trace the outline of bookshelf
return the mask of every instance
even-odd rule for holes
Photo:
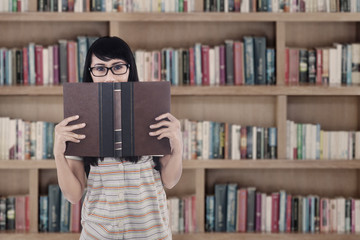
[[[260,190],[268,193],[284,189],[295,194],[317,194],[330,197],[340,196],[360,198],[360,161],[333,160],[329,161],[309,160],[294,161],[286,160],[286,120],[290,119],[300,123],[319,122],[325,130],[360,130],[360,86],[288,86],[284,84],[285,62],[285,46],[306,47],[328,46],[335,42],[356,42],[360,40],[360,13],[354,13],[227,13],[201,13],[203,0],[196,0],[196,13],[166,13],[52,13],[48,12],[0,13],[1,47],[22,47],[32,41],[43,45],[54,44],[60,39],[74,39],[80,35],[115,35],[124,38],[130,45],[132,49],[141,49],[152,50],[170,46],[175,48],[192,46],[196,42],[212,45],[223,43],[224,39],[241,39],[245,35],[267,36],[267,45],[277,49],[276,60],[277,86],[172,87],[172,113],[180,119],[205,120],[239,123],[243,125],[276,126],[278,130],[278,159],[274,160],[237,161],[229,160],[184,160],[184,169],[182,178],[177,186],[167,192],[168,196],[182,196],[195,193],[197,198],[204,199],[206,194],[213,193],[213,184],[233,181],[243,186],[255,186]],[[30,233],[0,232],[0,239],[78,239],[80,234],[48,233],[38,233],[38,196],[46,191],[47,184],[57,183],[55,164],[53,160],[20,161],[0,160],[0,195],[23,194],[30,194]],[[0,116],[6,116],[34,121],[38,120],[56,122],[62,120],[62,86],[5,86],[0,88]],[[205,203],[201,200],[197,203],[197,233],[187,234],[175,234],[174,239],[328,239],[359,239],[359,234],[295,234],[205,233],[204,220]],[[37,1],[30,1],[33,5]]]

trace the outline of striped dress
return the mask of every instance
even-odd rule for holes
[[[172,239],[171,231],[169,227],[169,220],[166,199],[166,195],[162,183],[159,172],[154,169],[154,163],[152,157],[144,156],[136,164],[126,161],[113,158],[105,158],[104,161],[99,161],[99,166],[91,166],[88,182],[88,190],[82,208],[82,223],[83,229],[81,233],[80,239],[142,239]]]

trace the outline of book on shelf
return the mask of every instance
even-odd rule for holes
[[[204,8],[204,12],[239,12],[243,13],[258,12],[266,12],[279,13],[284,12],[288,13],[303,12],[325,12],[329,13],[334,12],[360,12],[360,7],[356,1],[345,0],[341,1],[329,0],[311,0],[303,1],[267,0],[245,0],[241,1],[237,0],[221,1],[203,0]]]
[[[154,119],[162,114],[170,112],[170,84],[167,82],[121,82],[117,83],[70,83],[64,84],[64,118],[79,114],[79,118],[73,124],[86,122],[86,127],[75,132],[79,134],[85,134],[86,138],[79,143],[68,142],[66,150],[66,155],[80,156],[116,157],[154,155],[163,155],[170,154],[170,147],[169,140],[166,138],[159,140],[155,137],[149,135],[150,130],[150,125],[158,122]]]
[[[214,231],[210,228],[213,224],[222,224],[223,215],[228,219],[234,217],[236,228],[229,227],[229,221],[226,222],[225,226],[220,228],[221,225],[214,229],[217,232],[242,232],[292,233],[296,232],[303,233],[359,233],[360,229],[360,200],[349,197],[347,198],[340,196],[334,198],[320,197],[316,195],[294,195],[284,190],[267,194],[258,190],[254,187],[244,187],[236,188],[237,183],[221,184],[214,184],[215,191],[215,195],[206,195],[206,227],[206,231]],[[214,197],[217,214],[215,214],[215,220],[207,215],[211,212],[212,206],[209,201]],[[224,199],[226,201],[225,210],[221,207]],[[233,208],[233,200],[236,206],[236,212]],[[235,195],[232,194],[233,190],[237,192]],[[234,189],[228,191],[229,186]]]
[[[154,79],[159,80],[168,81],[175,86],[180,86],[195,85],[200,86],[233,85],[267,85],[276,83],[275,70],[275,49],[266,47],[266,37],[258,37],[244,36],[243,41],[226,39],[222,45],[210,46],[206,44],[198,43],[189,48],[165,48],[158,50],[147,51],[143,50],[135,50],[135,57],[140,81],[151,81],[153,75],[157,76],[158,68],[161,68],[161,78],[157,77]],[[157,64],[153,57],[156,54],[160,59],[161,65]]]
[[[170,226],[172,233],[191,233],[196,231],[196,199],[195,195],[189,195],[182,197],[171,197],[167,199],[168,211],[169,209]]]
[[[30,227],[30,216],[29,199],[29,195],[16,195],[14,196],[0,197],[0,231],[5,230],[10,230],[29,231]]]
[[[186,119],[180,120],[183,134],[184,151],[184,159],[230,159],[234,160],[247,159],[275,159],[277,155],[277,129],[272,127],[271,128],[252,126],[242,126],[238,124],[222,123],[210,121],[193,121]],[[251,134],[247,132],[251,130]]]
[[[45,0],[40,0],[42,1],[38,1],[37,11],[42,12],[73,12],[77,13],[82,12],[148,12],[193,12],[195,9],[195,0],[182,0],[176,1],[154,0],[141,1],[135,0],[115,0],[98,0],[86,1],[66,0],[68,1],[54,0],[49,1]],[[25,2],[29,0],[14,0],[22,2],[27,3]],[[9,8],[8,7],[3,9],[5,10]]]
[[[290,120],[287,120],[287,137],[290,141],[287,141],[287,159],[332,159],[345,160],[360,159],[360,131],[328,131],[322,130],[320,124],[314,124],[296,123]]]

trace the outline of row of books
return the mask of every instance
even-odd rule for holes
[[[167,199],[167,204],[169,212],[170,229],[174,233],[189,233],[196,232],[196,195],[186,196],[181,198],[177,197],[171,197]]]
[[[16,196],[0,197],[0,231],[7,230],[12,230],[29,231],[30,225],[30,218],[29,199],[29,195],[18,195]]]
[[[55,124],[53,123],[41,121],[34,122],[26,121],[19,119],[11,119],[7,117],[0,117],[0,159],[6,160],[10,159],[25,160],[53,159],[54,128]]]
[[[0,12],[27,12],[29,9],[29,0],[4,0],[0,1]]]
[[[65,82],[82,82],[83,68],[88,47],[98,38],[96,37],[91,37],[79,36],[76,41],[72,40],[59,40],[57,44],[45,47],[34,43],[29,43],[29,45],[22,48],[14,48],[10,49],[4,48],[0,48],[0,85],[42,85],[57,84]]]
[[[255,12],[272,12],[276,13],[281,12],[329,12],[360,12],[360,3],[356,0],[289,0],[226,0],[204,0],[204,12],[240,12],[244,13]]]
[[[237,124],[225,123],[209,121],[191,121],[187,119],[181,120],[183,136],[184,154],[184,159],[230,159],[234,160],[247,159],[275,159],[277,156],[277,129],[273,127],[268,128],[264,127],[250,126],[241,126]]]
[[[235,183],[227,184],[215,184],[215,195],[206,195],[206,231],[229,232],[255,232],[290,233],[294,232],[311,233],[360,233],[360,200],[351,198],[338,197],[332,198],[320,197],[316,195],[310,195],[306,196],[294,195],[283,190],[269,194],[264,193],[257,191],[255,187],[241,188]]]
[[[93,1],[87,0],[38,0],[38,11],[65,12],[133,12],[190,12],[194,11],[195,5],[195,0],[91,0]]]
[[[321,130],[320,124],[301,124],[287,119],[287,159],[332,159],[345,160],[360,159],[360,131],[327,131]]]
[[[286,66],[285,67],[285,82],[291,84],[295,83],[330,84],[334,85],[347,84],[360,84],[360,43],[346,44],[335,43],[332,47],[317,48],[313,49],[299,48],[286,48],[285,59]]]
[[[212,47],[206,44],[196,43],[194,47],[177,49],[169,48],[165,48],[160,51],[149,51],[139,50],[135,51],[135,55],[139,77],[140,81],[169,81],[173,86],[184,85],[202,85],[206,86],[211,85],[255,85],[276,84],[275,65],[275,50],[272,48],[266,48],[266,37],[258,37],[244,36],[243,41],[237,40],[225,40],[224,44]]]
[[[44,195],[40,196],[39,201],[39,232],[81,232],[81,208],[82,204],[81,199],[77,204],[72,204],[66,200],[60,189],[59,185],[53,184],[48,186],[48,195]]]

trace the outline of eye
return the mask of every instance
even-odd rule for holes
[[[115,65],[112,67],[114,71],[118,71],[126,67],[122,64],[118,64],[116,65]]]
[[[93,69],[99,72],[104,72],[105,71],[105,67],[101,66],[97,66]]]

